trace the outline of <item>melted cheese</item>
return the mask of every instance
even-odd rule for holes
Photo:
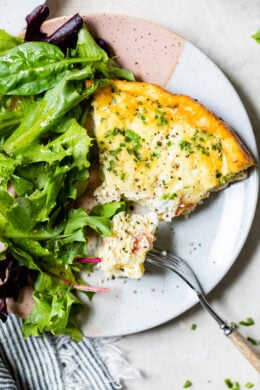
[[[124,199],[136,202],[147,207],[158,214],[161,220],[170,220],[177,215],[189,212],[208,195],[210,191],[220,188],[236,178],[250,166],[254,165],[254,161],[241,145],[230,129],[203,106],[187,96],[181,95],[174,95],[154,85],[136,82],[114,81],[112,85],[101,88],[95,93],[93,101],[93,117],[95,125],[95,133],[99,149],[100,160],[104,182],[97,190],[95,194],[99,202],[105,202],[115,200]]]

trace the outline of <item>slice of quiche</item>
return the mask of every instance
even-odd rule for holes
[[[96,139],[98,144],[103,183],[94,191],[98,202],[104,202],[123,199],[141,204],[157,214],[160,220],[169,221],[181,214],[188,214],[205,198],[213,191],[223,188],[231,182],[245,177],[249,168],[256,164],[249,152],[227,124],[218,118],[200,103],[185,95],[174,95],[157,86],[140,82],[116,81],[110,85],[103,87],[95,92],[92,104]]]
[[[114,216],[112,226],[111,236],[104,238],[102,244],[98,248],[96,255],[102,258],[102,262],[98,265],[106,274],[107,277],[126,277],[135,279],[139,279],[143,276],[144,270],[144,262],[148,251],[152,249],[153,243],[157,226],[157,219],[156,214],[152,213],[142,214],[131,214],[122,212]]]

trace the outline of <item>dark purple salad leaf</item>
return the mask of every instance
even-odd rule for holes
[[[46,20],[49,15],[49,8],[45,5],[39,5],[28,15],[26,17],[27,26],[25,36],[25,41],[40,41],[44,40],[47,35],[48,34],[41,32],[41,27],[42,23]]]
[[[30,270],[25,266],[21,264],[14,258],[10,252],[7,252],[5,260],[0,261],[0,277],[1,281],[0,290],[0,318],[4,323],[7,319],[8,315],[6,301],[7,298],[12,298],[15,300],[17,300],[20,290],[31,282],[34,276],[35,271]]]
[[[75,48],[77,41],[78,33],[83,24],[83,19],[78,13],[73,16],[66,22],[49,36],[45,33],[41,31],[42,23],[46,20],[49,15],[49,8],[45,5],[40,5],[35,8],[26,18],[27,26],[25,36],[25,42],[34,41],[42,41],[50,43],[55,45],[59,47],[62,51],[66,52],[67,48]]]
[[[4,298],[0,298],[0,319],[2,322],[6,322],[6,321],[8,317],[7,307],[6,303],[6,299]]]
[[[111,58],[111,50],[107,42],[101,38],[96,38],[95,40],[98,45],[105,51],[109,58],[110,56]]]
[[[81,16],[77,13],[53,33],[45,38],[44,41],[50,43],[51,43],[59,47],[61,50],[66,51],[67,48],[73,48],[76,46],[78,35],[78,33],[83,24],[83,20]]]
[[[78,13],[74,15],[66,22],[49,36],[45,33],[41,31],[41,27],[43,23],[49,15],[49,8],[45,5],[38,5],[28,16],[27,14],[26,19],[27,25],[25,35],[25,42],[34,41],[42,41],[47,42],[53,44],[57,46],[64,52],[66,52],[67,48],[75,48],[77,41],[78,37],[78,33],[83,24],[83,19]],[[96,38],[95,40],[98,45],[106,52],[109,57],[111,57],[111,50],[109,46],[106,41],[101,38]]]
[[[0,264],[0,278],[2,282],[4,282],[6,275],[6,271],[8,267],[9,262],[7,258],[3,260],[2,260]]]

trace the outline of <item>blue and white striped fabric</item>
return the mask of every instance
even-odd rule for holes
[[[0,390],[113,390],[123,389],[121,384],[113,378],[100,352],[100,341],[96,339],[84,338],[82,342],[78,343],[71,341],[67,336],[63,336],[56,338],[47,335],[41,338],[29,337],[24,341],[22,334],[20,320],[13,315],[10,315],[6,323],[0,323]]]

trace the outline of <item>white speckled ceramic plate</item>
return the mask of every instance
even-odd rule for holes
[[[254,135],[244,107],[233,87],[218,67],[197,48],[172,32],[147,21],[119,15],[97,14],[84,17],[93,34],[104,39],[110,44],[120,63],[134,71],[138,79],[159,84],[172,92],[187,94],[197,99],[222,118],[238,133],[256,158],[257,150]],[[188,261],[196,272],[205,291],[209,293],[225,275],[237,257],[248,235],[254,215],[258,192],[258,175],[256,169],[250,175],[248,179],[232,185],[218,194],[214,194],[187,219],[176,219],[173,224],[165,224],[160,227],[156,246],[176,252]],[[96,294],[91,302],[87,301],[80,319],[84,333],[89,336],[111,336],[124,335],[149,329],[176,317],[194,305],[197,301],[193,293],[176,275],[147,266],[147,272],[141,281],[119,279],[110,281],[104,280],[104,276],[94,272],[91,283],[107,285],[110,289],[109,293]],[[45,29],[51,31],[64,22],[65,18],[58,18],[45,23]]]

